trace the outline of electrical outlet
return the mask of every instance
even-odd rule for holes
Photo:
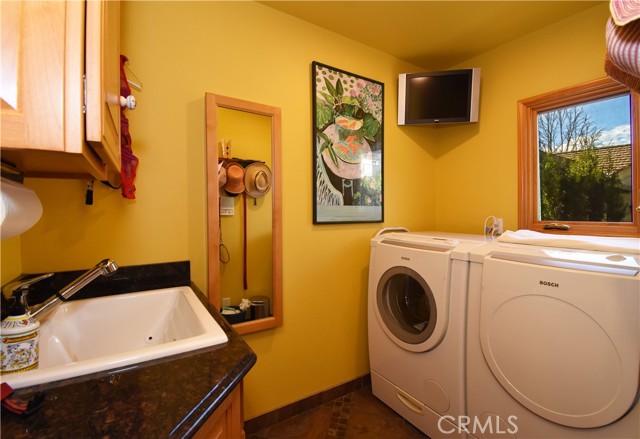
[[[493,226],[495,230],[498,235],[502,234],[504,232],[503,227],[503,218],[495,218],[494,224]]]
[[[226,297],[228,298],[223,298],[222,301],[222,305],[223,307],[227,307],[230,306],[230,298]]]

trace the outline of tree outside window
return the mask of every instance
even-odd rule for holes
[[[538,156],[540,183],[540,216],[542,220],[561,221],[585,221],[630,222],[632,217],[631,190],[631,176],[628,169],[631,165],[630,118],[630,93],[623,95],[555,110],[538,113]]]

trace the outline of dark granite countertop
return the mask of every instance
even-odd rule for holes
[[[100,278],[77,294],[79,298],[188,285],[196,292],[228,336],[229,341],[225,344],[108,371],[16,390],[15,396],[28,397],[38,391],[46,392],[45,402],[39,410],[28,416],[19,416],[3,409],[1,421],[1,434],[3,438],[84,438],[127,438],[190,438],[240,382],[256,361],[256,356],[244,341],[217,311],[206,303],[206,298],[194,285],[190,285],[188,261],[120,268],[112,278]],[[63,284],[74,278],[77,272],[67,272],[53,277],[63,277]]]

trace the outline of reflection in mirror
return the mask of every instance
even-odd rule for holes
[[[272,218],[272,202],[269,191],[265,196],[254,198],[244,193],[239,195],[226,192],[223,186],[221,190],[220,231],[221,252],[220,281],[220,292],[222,299],[229,298],[230,305],[238,307],[243,299],[252,299],[257,296],[266,296],[272,302],[272,234],[271,230]],[[244,112],[233,109],[218,108],[218,138],[227,146],[230,156],[238,159],[263,161],[268,168],[262,172],[267,172],[271,167],[271,117]]]
[[[229,299],[229,305],[238,306],[245,299],[253,300],[253,304],[246,315],[249,320],[242,322],[244,314],[231,317],[237,331],[243,334],[282,325],[281,217],[280,124],[280,112],[278,108],[207,93],[205,97],[207,128],[207,181],[208,279],[209,301],[220,309],[224,299]],[[218,164],[225,166],[233,162],[244,166],[250,188],[244,194],[232,180],[233,172],[229,172],[226,187],[218,180]]]

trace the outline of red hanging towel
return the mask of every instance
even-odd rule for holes
[[[122,192],[123,197],[129,199],[135,199],[135,187],[134,182],[139,161],[133,153],[131,146],[132,143],[129,131],[129,124],[124,108],[120,111],[121,117],[121,170]],[[124,65],[128,60],[126,56],[120,54],[120,77],[121,75],[120,90],[121,96],[126,98],[132,93],[128,83],[124,69]]]

